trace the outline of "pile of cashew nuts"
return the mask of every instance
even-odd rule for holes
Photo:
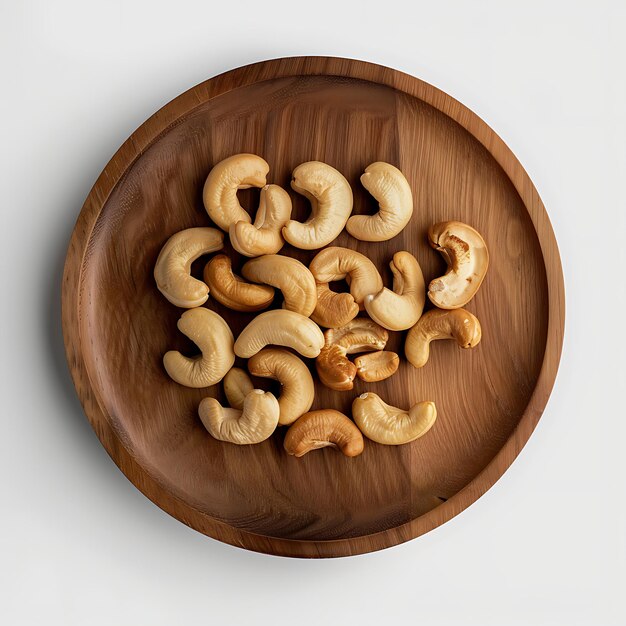
[[[416,440],[430,429],[438,416],[434,402],[421,401],[406,410],[389,405],[373,391],[353,399],[352,418],[332,409],[309,411],[314,401],[314,381],[310,369],[298,355],[313,360],[321,384],[338,391],[351,391],[355,378],[374,383],[392,376],[399,368],[400,356],[385,349],[390,332],[406,331],[405,356],[416,369],[426,365],[433,340],[454,339],[461,348],[474,348],[482,338],[479,320],[462,307],[474,297],[485,276],[490,259],[482,235],[466,224],[454,220],[433,225],[428,231],[429,244],[442,254],[448,265],[446,273],[426,286],[418,260],[407,251],[396,251],[390,263],[393,280],[392,288],[386,287],[376,266],[364,255],[345,247],[329,246],[345,228],[358,241],[386,242],[402,231],[412,217],[413,201],[410,185],[398,168],[380,161],[367,166],[360,182],[380,205],[375,215],[352,215],[353,191],[344,176],[330,165],[315,161],[300,164],[293,172],[291,187],[311,201],[311,214],[305,222],[291,220],[291,196],[277,184],[267,184],[268,163],[254,154],[237,154],[217,163],[207,177],[202,196],[208,216],[221,230],[210,227],[189,228],[171,236],[159,254],[153,274],[159,290],[175,306],[187,309],[178,320],[178,330],[197,345],[201,354],[192,358],[171,350],[162,357],[165,370],[174,381],[187,387],[205,388],[222,382],[229,408],[210,396],[202,400],[197,411],[204,427],[216,439],[237,444],[256,444],[269,438],[279,425],[289,426],[283,443],[286,452],[299,457],[314,449],[333,446],[351,458],[364,450],[364,436],[382,445],[400,445]],[[268,308],[274,301],[276,289],[282,293],[282,307],[259,313],[235,339],[225,319],[203,305],[210,296],[234,311],[255,312]],[[226,231],[235,250],[249,259],[235,275],[228,256],[218,253],[207,262],[201,281],[190,275],[191,264],[201,256],[222,250]],[[237,190],[260,187],[260,200],[254,223],[238,201]],[[320,250],[308,266],[279,252],[286,243],[304,250]],[[281,386],[280,396],[255,388],[249,375],[277,380]],[[332,282],[346,279],[350,291],[338,293],[329,288]],[[236,356],[247,360],[248,372],[234,366]],[[423,313],[426,295],[436,307]]]

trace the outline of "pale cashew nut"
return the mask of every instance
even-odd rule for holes
[[[354,457],[362,453],[364,448],[364,442],[362,434],[352,421],[346,416],[338,411],[330,409],[324,409],[310,412],[303,415],[296,422],[291,425],[286,434],[284,442],[284,448],[289,455],[301,457],[312,450],[328,447],[338,448],[345,456]]]
[[[350,249],[336,246],[326,248],[318,253],[311,262],[309,268],[315,279],[319,283],[327,283],[344,279],[349,280],[350,292],[358,306],[363,305],[365,297],[370,294],[376,294],[383,289],[383,281],[374,263],[364,255]]]
[[[190,271],[192,263],[202,255],[223,249],[223,234],[215,228],[205,227],[197,227],[184,230],[174,234],[167,241],[159,253],[154,270],[154,277],[159,290],[173,305],[185,308],[191,308],[200,306],[208,299],[209,287],[203,282],[192,277]]]
[[[239,221],[229,226],[230,241],[235,250],[247,257],[255,257],[266,254],[275,254],[284,246],[284,240],[281,231],[291,216],[292,204],[288,193],[279,186],[274,184],[265,186],[261,191],[259,204],[253,225],[246,221]]]
[[[360,179],[362,184],[379,203],[379,211],[373,215],[355,215],[349,218],[346,225],[346,230],[354,237],[363,241],[378,242],[388,240],[399,234],[410,221],[413,211],[413,199],[411,189],[407,180],[400,170],[386,162],[375,162],[367,167]]]
[[[388,339],[388,332],[371,320],[364,318],[357,318],[340,328],[326,330],[324,334],[325,343],[316,360],[316,368],[321,382],[331,389],[339,391],[349,390],[353,388],[353,381],[357,374],[357,366],[348,359],[347,355],[356,353],[383,350]]]
[[[405,344],[405,352],[407,359],[414,367],[419,368],[424,366],[429,359],[430,343],[435,340],[446,339],[454,339],[460,347],[466,349],[475,347],[480,342],[482,335],[480,322],[473,314],[464,309],[447,310],[433,309],[424,314],[413,328],[408,332]]]
[[[349,293],[338,293],[331,290],[328,283],[316,283],[317,293],[317,301],[316,306],[313,312],[310,316],[313,321],[326,328],[334,328],[342,326],[346,324],[357,316],[359,312],[359,306],[355,301],[353,296]]]
[[[390,351],[380,351],[371,353],[356,357],[354,361],[356,368],[356,375],[362,380],[366,382],[378,382],[392,376],[397,371],[400,362],[398,354]]]
[[[263,188],[266,184],[266,177],[269,171],[269,166],[266,161],[257,155],[249,154],[237,154],[222,160],[213,167],[205,182],[203,190],[203,200],[206,211],[213,222],[223,230],[228,232],[230,225],[242,221],[250,223],[251,219],[249,214],[242,208],[237,198],[237,190],[255,187]]]
[[[253,384],[247,372],[241,368],[233,367],[228,371],[223,380],[223,388],[229,404],[231,408],[242,410],[245,398],[254,388]]]
[[[195,388],[203,388],[219,383],[233,365],[235,358],[233,347],[234,337],[228,325],[223,318],[213,311],[206,308],[196,308],[184,312],[177,323],[178,330],[193,341],[200,349],[202,354],[192,358],[184,356],[178,351],[168,351],[163,358],[163,364],[169,376],[178,383],[185,386]]]
[[[269,438],[277,427],[279,414],[279,405],[273,394],[254,388],[244,399],[242,410],[222,407],[215,398],[204,398],[200,403],[198,410],[201,421],[209,433],[216,439],[240,445],[259,443]]]
[[[242,331],[236,341],[234,347],[235,354],[242,358],[249,358],[268,345],[273,344],[292,348],[307,358],[315,358],[320,352],[324,344],[324,335],[318,326],[309,318],[297,313],[283,309],[278,309],[265,312],[254,318]]]
[[[292,220],[288,221],[282,231],[284,239],[293,246],[303,249],[318,249],[330,243],[341,233],[352,211],[353,197],[350,185],[343,175],[332,167],[324,163],[316,161],[300,164],[293,172],[291,185],[294,190],[308,198],[311,202],[312,212],[307,221],[303,223]]]
[[[268,348],[262,350],[250,358],[248,362],[248,369],[252,375],[262,377],[269,378],[279,381],[281,385],[281,393],[278,399],[280,410],[279,424],[287,425],[292,423],[311,408],[315,395],[313,378],[308,368],[302,360],[287,350]]]
[[[456,221],[449,221],[436,224],[429,228],[429,242],[431,246],[440,252],[448,264],[448,269],[444,276],[434,279],[430,284],[428,290],[428,298],[438,307],[444,309],[454,309],[462,307],[472,299],[483,282],[489,263],[489,256],[486,244],[482,236],[469,225]]]
[[[221,254],[212,258],[204,268],[204,279],[207,284],[214,299],[230,309],[245,312],[254,312],[268,307],[274,299],[274,289],[270,286],[248,283],[233,273],[230,258],[225,255]]]
[[[371,440],[384,445],[399,445],[411,442],[423,436],[433,425],[437,416],[435,403],[430,401],[419,402],[411,407],[408,412],[385,403],[377,394],[369,392],[361,395],[353,400],[352,411],[353,417],[361,432]]]
[[[419,319],[423,311],[425,299],[425,283],[421,268],[414,256],[405,251],[395,252],[390,266],[393,276],[393,292],[385,287],[380,292],[366,296],[364,303],[368,315],[379,324],[388,330],[397,331],[405,330],[413,326]]]
[[[307,267],[297,259],[281,255],[265,255],[247,261],[242,268],[242,274],[248,280],[273,286],[281,290],[284,298],[284,308],[308,317],[314,310],[317,300],[317,296],[315,280]]]

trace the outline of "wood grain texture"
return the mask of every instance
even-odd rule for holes
[[[525,444],[543,411],[555,379],[563,340],[564,290],[558,249],[546,212],[530,179],[505,144],[483,121],[451,97],[412,76],[368,63],[336,58],[306,57],[273,60],[237,69],[204,82],[175,99],[145,122],[120,148],[96,182],[83,207],[70,242],[63,281],[63,326],[68,361],[83,408],[108,453],[131,481],[164,510],[199,531],[230,544],[273,554],[306,557],[342,556],[381,549],[421,535],[458,514],[484,493],[504,472]],[[389,261],[396,250],[409,250],[418,258],[427,281],[444,272],[444,261],[427,245],[427,227],[434,222],[457,219],[471,224],[485,236],[491,255],[490,269],[480,292],[467,306],[481,321],[484,339],[476,349],[462,352],[453,342],[437,342],[426,367],[418,371],[403,360],[397,374],[387,381],[368,384],[358,380],[352,392],[333,392],[317,383],[314,408],[334,408],[349,414],[352,398],[370,388],[390,403],[406,408],[418,400],[435,400],[440,416],[428,436],[405,446],[387,447],[367,441],[363,455],[350,460],[327,448],[296,460],[282,450],[283,427],[263,444],[241,447],[212,440],[195,414],[201,398],[210,394],[224,401],[221,385],[201,391],[180,387],[167,377],[160,361],[165,350],[193,348],[175,328],[181,310],[168,303],[157,290],[151,273],[159,250],[170,235],[184,228],[211,224],[202,205],[202,183],[213,164],[238,151],[260,154],[270,165],[269,181],[288,188],[292,168],[307,160],[322,160],[342,171],[353,187],[356,213],[375,212],[375,202],[360,185],[359,176],[369,163],[384,159],[404,171],[414,193],[415,212],[409,226],[393,240],[380,244],[359,242],[344,232],[335,244],[357,249],[373,259],[390,285]],[[229,311],[210,298],[207,305],[230,321],[235,337],[253,315]],[[292,192],[296,220],[310,211],[305,199]],[[391,333],[388,349],[403,353],[404,333]],[[282,252],[308,263],[315,253],[286,247]],[[259,191],[241,192],[242,204],[254,211]],[[243,261],[228,244],[225,251],[239,269]],[[275,389],[273,382],[258,378],[258,387]],[[200,277],[205,258],[192,269]]]

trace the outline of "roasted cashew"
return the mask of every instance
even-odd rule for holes
[[[284,239],[293,246],[308,250],[320,248],[330,243],[341,233],[352,210],[353,197],[350,185],[343,175],[335,169],[324,163],[316,161],[300,164],[293,172],[291,186],[297,192],[305,196],[311,201],[312,211],[307,221],[303,223],[292,220],[288,221],[282,232]]]
[[[397,370],[399,366],[399,357],[396,353],[389,351],[379,351],[359,356],[355,358],[354,363],[356,367],[356,375],[362,380],[366,382],[378,382],[392,376]]]
[[[361,395],[353,400],[352,411],[353,417],[361,432],[371,440],[384,445],[401,445],[412,441],[424,435],[434,424],[437,414],[434,402],[427,401],[418,403],[412,406],[408,412],[385,403],[377,394],[369,392]]]
[[[338,293],[331,290],[328,283],[316,283],[317,295],[317,302],[314,311],[310,316],[313,321],[326,328],[334,328],[342,326],[346,324],[357,316],[359,312],[359,306],[355,301],[353,296],[349,293]]]
[[[233,367],[228,371],[223,380],[223,388],[229,404],[231,408],[242,410],[245,397],[255,388],[247,372],[241,368]]]
[[[405,353],[408,361],[416,368],[422,367],[428,362],[431,341],[442,339],[454,339],[461,348],[473,348],[480,342],[482,335],[481,326],[479,320],[467,310],[462,309],[447,310],[433,309],[424,314],[413,328],[408,332],[405,344]]]
[[[266,184],[266,177],[269,171],[269,165],[259,156],[244,153],[231,156],[217,163],[210,172],[204,185],[203,194],[203,200],[206,211],[213,222],[223,230],[228,232],[230,225],[242,221],[250,223],[251,219],[249,214],[242,208],[237,198],[237,190],[253,187],[263,188]]]
[[[413,255],[405,251],[394,253],[390,266],[393,276],[393,292],[385,287],[379,293],[367,295],[364,302],[365,308],[369,316],[379,324],[388,330],[397,331],[405,330],[413,326],[419,319],[423,311],[425,299],[425,281],[419,264]]]
[[[274,289],[269,286],[248,283],[232,272],[231,259],[225,255],[221,254],[212,258],[204,268],[204,279],[210,289],[210,293],[220,303],[233,310],[245,312],[257,311],[269,307],[274,297]]]
[[[154,270],[154,277],[158,288],[165,297],[174,305],[184,308],[191,308],[200,306],[207,300],[209,293],[209,287],[201,281],[194,278],[190,275],[191,264],[202,255],[216,251],[223,248],[223,234],[216,229],[207,227],[199,227],[186,229],[171,236],[161,250],[157,259]]]
[[[206,308],[196,308],[184,312],[178,321],[177,326],[179,330],[199,347],[203,354],[192,358],[184,356],[178,351],[168,351],[163,358],[164,367],[171,378],[178,383],[188,387],[199,388],[211,386],[221,381],[233,364],[235,359],[233,348],[233,335],[228,325],[220,315]]]
[[[409,222],[413,211],[413,200],[410,186],[402,172],[390,164],[382,162],[376,162],[368,166],[360,179],[362,184],[379,203],[379,211],[373,215],[355,215],[349,218],[346,225],[346,230],[354,237],[363,241],[377,242],[389,240],[400,233]]]
[[[284,442],[284,448],[288,454],[300,457],[313,450],[325,447],[331,447],[338,448],[345,456],[353,457],[363,453],[364,443],[362,434],[352,421],[346,416],[338,411],[330,409],[325,409],[306,413],[290,426],[286,434]]]

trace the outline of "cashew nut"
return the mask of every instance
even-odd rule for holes
[[[231,260],[228,256],[221,254],[212,258],[204,268],[204,279],[208,286],[213,297],[224,306],[237,311],[250,312],[261,310],[269,306],[274,298],[274,289],[269,286],[248,283],[232,272]]]
[[[363,241],[377,242],[389,240],[401,232],[410,220],[413,210],[413,199],[411,189],[407,180],[400,170],[387,163],[381,162],[375,162],[367,167],[360,179],[362,184],[379,203],[379,212],[373,215],[356,215],[349,218],[346,225],[347,231],[354,237]]]
[[[307,358],[315,358],[320,352],[324,344],[324,335],[318,326],[309,318],[295,312],[283,309],[278,309],[265,312],[254,318],[242,331],[236,341],[234,347],[235,354],[242,358],[250,358],[267,345],[273,344],[292,348]]]
[[[295,258],[279,255],[265,255],[247,261],[242,268],[242,273],[245,278],[253,282],[271,285],[281,290],[284,298],[284,308],[301,314],[308,318],[313,311],[317,301],[317,296],[315,280],[307,267]]]
[[[380,351],[371,353],[356,357],[354,361],[356,368],[356,375],[362,380],[366,382],[377,382],[390,377],[396,372],[399,366],[399,357],[396,353],[389,351]]]
[[[223,388],[229,404],[231,408],[242,410],[245,397],[255,388],[247,372],[241,368],[233,367],[228,371],[223,380]]]
[[[269,348],[262,350],[248,360],[248,369],[252,375],[276,380],[280,382],[282,390],[278,400],[280,408],[279,424],[284,425],[290,424],[310,409],[315,396],[313,379],[308,368],[300,358],[286,350]]]
[[[210,172],[206,180],[203,191],[203,200],[206,211],[215,224],[228,233],[230,225],[242,221],[250,223],[251,219],[249,215],[241,206],[237,198],[237,190],[253,187],[264,187],[266,183],[266,177],[269,171],[269,165],[261,157],[251,154],[238,154],[227,158],[216,164]]]
[[[342,326],[346,324],[357,316],[359,312],[359,306],[355,301],[353,296],[349,293],[338,293],[331,290],[328,283],[316,283],[317,293],[317,301],[316,306],[312,314],[310,315],[311,319],[321,326],[329,328],[334,328]]]
[[[477,231],[468,225],[457,221],[449,221],[433,225],[429,230],[429,241],[431,246],[440,252],[448,264],[448,269],[444,276],[435,279],[429,284],[428,297],[438,307],[444,309],[454,309],[462,307],[469,302],[478,290],[486,274],[489,263],[489,255],[485,241]]]
[[[284,240],[280,231],[290,218],[292,206],[290,197],[286,191],[279,186],[271,184],[264,187],[261,191],[259,205],[253,225],[246,221],[239,221],[230,225],[229,230],[231,245],[241,254],[248,257],[254,257],[266,254],[275,254],[284,246]]]
[[[422,367],[428,362],[431,341],[442,339],[454,339],[461,348],[473,348],[480,342],[482,334],[480,322],[473,314],[464,309],[447,310],[433,309],[424,314],[413,328],[408,332],[405,344],[405,353],[408,361],[416,368]]]
[[[330,409],[324,409],[310,412],[303,415],[296,422],[291,425],[286,434],[284,442],[284,448],[289,455],[300,457],[313,450],[325,447],[332,447],[340,449],[345,456],[352,457],[357,456],[363,452],[364,442],[362,434],[352,421],[346,416],[338,411]]]
[[[201,421],[209,433],[216,439],[240,445],[260,443],[270,437],[276,428],[279,416],[279,405],[273,394],[258,389],[254,389],[244,398],[242,410],[222,407],[215,398],[204,398],[200,403],[198,411]]]
[[[405,251],[394,253],[390,266],[393,276],[393,292],[385,287],[379,293],[366,295],[364,303],[368,315],[380,325],[390,330],[395,331],[405,330],[413,326],[421,316],[424,307],[425,297],[425,284],[423,275],[419,264],[413,255]]]
[[[174,305],[184,308],[191,308],[200,306],[207,300],[209,293],[209,287],[201,281],[194,278],[190,275],[191,264],[202,255],[223,249],[223,234],[215,228],[204,227],[186,229],[171,236],[159,253],[154,270],[154,277],[158,288],[165,297]]]
[[[184,356],[178,351],[168,351],[163,358],[164,367],[171,378],[178,383],[185,386],[195,388],[208,387],[219,382],[233,365],[235,358],[233,347],[233,335],[228,325],[223,318],[213,311],[206,308],[196,308],[184,312],[177,323],[178,329],[199,347],[202,354],[192,358]]]
[[[357,374],[357,366],[348,359],[346,355],[363,352],[383,350],[388,339],[388,332],[374,322],[366,318],[356,318],[343,327],[336,329],[327,329],[324,334],[325,343],[316,361],[316,367],[320,380],[325,386],[338,391],[352,390],[354,378]]]
[[[303,223],[292,220],[288,221],[282,231],[284,239],[292,245],[302,249],[318,249],[330,243],[341,233],[352,210],[353,202],[353,197],[350,185],[343,175],[332,167],[324,163],[316,161],[300,164],[293,172],[291,185],[294,190],[308,198],[312,206],[312,212],[307,221]]]
[[[311,262],[309,268],[315,279],[319,283],[326,283],[344,279],[349,280],[350,292],[358,306],[363,305],[365,297],[370,294],[376,294],[383,289],[382,279],[374,263],[364,255],[350,249],[336,246],[326,248],[318,253]]]
[[[361,395],[353,400],[352,410],[353,418],[362,433],[375,442],[386,445],[399,445],[413,441],[424,435],[434,424],[437,414],[434,402],[426,401],[417,403],[410,408],[408,412],[385,403],[377,394],[369,392]]]

